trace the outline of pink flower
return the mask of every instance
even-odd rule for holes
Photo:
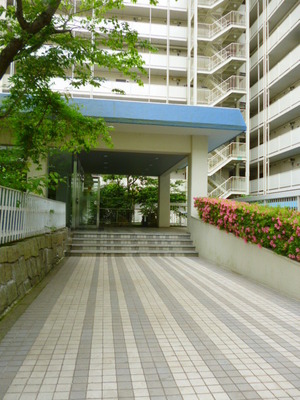
[[[262,248],[262,245],[259,243],[257,246],[260,248]]]
[[[298,248],[296,248],[296,252],[299,253],[300,251],[300,249]]]

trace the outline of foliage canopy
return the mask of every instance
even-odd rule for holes
[[[22,159],[26,162],[30,159],[36,164],[47,154],[50,147],[72,152],[89,151],[101,139],[111,147],[110,129],[101,118],[96,119],[83,116],[78,107],[71,101],[67,92],[63,96],[53,90],[54,81],[60,80],[71,89],[89,85],[99,87],[105,80],[108,71],[117,71],[142,85],[140,75],[146,73],[143,67],[143,60],[139,54],[140,50],[153,50],[148,42],[139,40],[137,32],[131,30],[128,23],[118,22],[117,11],[124,7],[122,0],[80,0],[80,2],[71,0],[16,0],[15,4],[0,8],[0,79],[4,81],[5,75],[10,68],[15,73],[9,79],[9,95],[0,104],[0,132],[9,131],[13,133],[14,144],[18,146]],[[149,1],[154,4],[154,0]]]

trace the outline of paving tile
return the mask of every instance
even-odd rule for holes
[[[299,303],[196,258],[106,257],[81,257],[69,259],[10,329],[0,343],[0,398],[7,400],[75,400],[82,399],[163,400],[191,399],[212,400],[300,399],[300,310]]]

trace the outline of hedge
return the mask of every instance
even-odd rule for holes
[[[194,198],[194,205],[197,209],[201,220],[212,225],[214,225],[220,229],[233,234],[238,237],[243,238],[246,243],[249,242],[256,244],[260,247],[264,247],[272,250],[278,254],[289,257],[291,259],[300,262],[300,213],[286,208],[277,208],[228,200],[212,198]]]

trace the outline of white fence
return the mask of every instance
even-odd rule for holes
[[[66,207],[65,203],[43,198],[0,186],[0,244],[6,243],[31,236],[48,232],[52,230],[60,229],[66,227]]]

